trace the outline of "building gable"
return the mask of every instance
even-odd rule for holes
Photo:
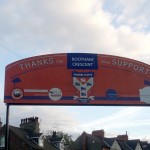
[[[140,144],[141,143],[137,143],[135,150],[142,150],[142,148]]]
[[[116,139],[112,145],[111,149],[109,150],[121,150],[121,148],[118,142],[117,143]]]

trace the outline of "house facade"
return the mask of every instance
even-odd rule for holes
[[[56,140],[56,142],[53,138],[53,143],[51,141],[47,140],[46,136],[42,133],[38,132],[40,131],[39,126],[38,117],[33,117],[29,118],[21,119],[21,122],[20,127],[9,126],[9,146],[8,144],[9,150],[46,150],[63,150],[63,145],[62,138],[60,141]],[[6,126],[1,124],[0,133],[0,150],[4,150],[5,148],[5,132]],[[55,146],[55,145],[59,145],[60,146]],[[54,142],[56,144],[53,144]]]
[[[38,117],[33,117],[29,118],[21,119],[20,127],[9,126],[9,150],[61,150],[150,150],[150,144],[147,142],[142,142],[138,139],[133,140],[129,140],[128,137],[127,133],[124,135],[118,135],[117,137],[109,138],[105,137],[105,133],[104,130],[96,130],[91,133],[93,134],[89,134],[85,132],[84,132],[72,143],[70,147],[65,147],[65,140],[63,136],[61,136],[55,132],[54,130],[52,135],[47,135],[47,136],[40,132]],[[2,123],[0,119],[0,150],[5,150],[5,131],[6,125],[2,126]]]
[[[143,143],[139,140],[129,140],[128,138],[127,131],[125,135],[118,135],[117,137],[109,138],[105,137],[104,132],[103,130],[98,130],[93,132],[91,133],[93,134],[89,134],[85,132],[84,132],[79,136],[71,146],[70,150],[150,150],[150,144],[147,142],[143,142]]]
[[[113,144],[110,149],[111,150],[122,150],[118,142],[115,140]]]

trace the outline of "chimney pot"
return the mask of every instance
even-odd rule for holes
[[[117,138],[118,140],[127,141],[128,139],[128,135],[126,134],[124,135],[118,135]]]
[[[38,117],[33,118],[35,117],[31,117],[29,118],[21,119],[21,121],[20,128],[21,128],[27,131],[35,133],[39,133],[40,130],[39,127]]]
[[[104,130],[103,129],[101,130],[96,130],[92,131],[92,135],[97,136],[103,138],[104,138],[105,134]]]

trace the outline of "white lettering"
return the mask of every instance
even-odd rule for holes
[[[125,67],[129,69],[129,68],[135,70],[133,71],[138,71],[138,72],[147,74],[150,73],[150,69],[146,68],[144,68],[144,67],[137,64],[133,64],[133,63],[122,60],[112,59],[112,65],[120,67],[125,68]]]
[[[49,58],[48,61],[49,59],[49,64],[53,64],[54,63],[53,58]]]
[[[116,65],[116,59],[113,59],[112,61],[112,65]]]
[[[139,70],[139,66],[138,65],[134,65],[133,68],[135,70]]]
[[[147,75],[149,71],[150,73],[150,69],[146,69],[145,75],[146,73]]]
[[[43,61],[44,65],[49,64],[47,61],[47,59],[43,59]]]
[[[38,60],[36,61],[38,66],[40,66],[41,65],[42,67],[42,60]]]
[[[23,70],[24,69],[23,65],[25,64],[21,64],[18,66],[22,68],[20,69]]]
[[[30,62],[24,62],[26,63],[19,64],[19,66],[21,69],[22,70],[27,69],[32,67],[32,68],[40,66],[49,65],[53,64],[54,62],[53,58],[43,58],[45,59],[41,59],[30,61],[32,62],[28,61]]]
[[[25,65],[26,68],[31,67],[30,63],[28,62],[26,62]]]
[[[131,63],[129,63],[128,68],[132,67],[134,65]]]
[[[140,67],[139,72],[143,72],[142,73],[144,72],[144,67]]]
[[[36,67],[37,66],[35,62],[33,60],[32,62],[32,67]]]
[[[82,66],[80,67],[85,66],[92,66],[94,64],[92,63],[74,63],[76,62],[72,63],[72,66],[80,66],[78,67]]]
[[[84,73],[86,74],[80,73],[74,73],[74,76],[77,77],[93,77],[93,74],[89,73]]]
[[[127,66],[128,64],[129,63],[124,61],[123,64],[123,66]]]
[[[94,59],[92,58],[79,57],[72,57],[72,61],[94,61]]]
[[[122,66],[122,61],[118,60],[117,62],[118,66]]]

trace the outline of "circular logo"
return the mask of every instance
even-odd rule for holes
[[[13,89],[11,93],[12,98],[15,99],[21,99],[23,96],[23,91],[20,89]]]
[[[62,91],[58,88],[53,88],[49,91],[49,95],[50,99],[56,101],[61,99],[62,95]]]

